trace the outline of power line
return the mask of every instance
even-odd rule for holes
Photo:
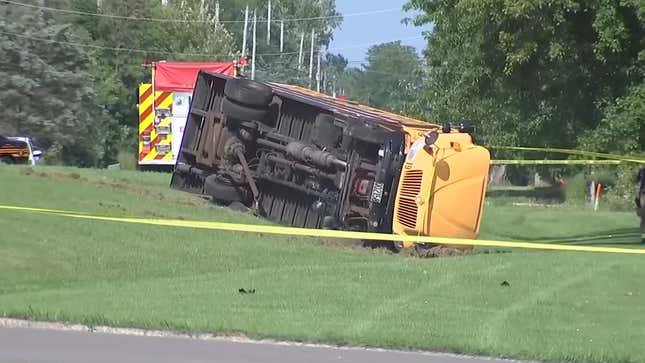
[[[58,12],[73,15],[99,17],[124,20],[139,21],[145,21],[171,23],[209,23],[212,21],[198,20],[170,19],[156,18],[137,17],[95,13],[73,10],[49,7],[23,3],[7,0],[3,0],[2,3],[34,9],[53,12]],[[352,13],[341,15],[311,17],[299,18],[277,19],[274,21],[295,22],[299,22],[319,20],[347,18],[352,17],[373,15],[398,11],[401,11],[401,7],[384,9]],[[220,20],[219,23],[244,23],[244,20]],[[263,23],[269,20],[258,20],[258,22]]]
[[[11,35],[22,38],[50,43],[56,43],[96,49],[109,50],[124,52],[152,53],[194,56],[211,57],[221,57],[229,55],[208,54],[202,53],[193,53],[175,52],[156,49],[140,49],[132,48],[110,47],[84,43],[80,43],[64,41],[42,38],[26,36],[21,34],[6,32],[0,32],[0,34]],[[334,51],[364,47],[385,43],[390,41],[383,41],[379,42],[356,44],[351,46],[331,48],[328,49],[324,52]],[[270,56],[293,55],[298,54],[298,52],[285,52],[281,53],[261,53],[255,56]],[[319,50],[313,53],[318,54]],[[416,38],[423,38],[421,37],[413,37]],[[348,63],[354,63],[354,61]]]
[[[398,41],[407,40],[423,39],[425,36],[413,36],[415,37],[410,37],[395,39],[379,41],[374,41],[367,43],[362,43],[345,46],[335,47],[329,48],[323,51],[314,51],[314,55],[320,52],[325,53],[343,50],[361,48],[368,47],[385,43],[389,43]],[[259,55],[267,56],[290,55],[294,55],[300,53],[297,51],[291,51],[293,52],[271,53],[265,53]]]
[[[123,52],[153,53],[162,54],[185,55],[192,56],[215,57],[219,57],[230,56],[228,55],[207,54],[199,53],[188,53],[167,51],[152,49],[121,48],[115,47],[111,47],[89,44],[64,41],[42,38],[27,36],[25,35],[7,32],[0,32],[0,34],[9,35],[31,40],[40,41],[53,44],[62,44],[82,47],[105,50],[109,50]]]
[[[177,55],[184,55],[210,57],[225,57],[230,55],[221,55],[197,53],[189,53],[165,51],[160,50],[148,49],[122,48],[110,47],[80,43],[71,42],[49,39],[33,37],[7,32],[0,32],[0,34],[9,35],[32,40],[40,41],[53,44],[61,44],[84,47],[96,49],[117,51],[126,52],[151,53]],[[362,72],[371,73],[375,73],[393,76],[403,79],[411,76],[393,73],[380,72],[371,70],[359,70]],[[269,64],[286,64],[290,62],[272,62]],[[349,63],[363,62],[361,61],[349,61]]]

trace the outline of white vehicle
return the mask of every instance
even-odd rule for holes
[[[28,164],[31,165],[37,165],[42,157],[42,151],[35,148],[31,140],[31,138],[27,137],[7,137],[7,139],[26,143],[28,146],[29,151]]]

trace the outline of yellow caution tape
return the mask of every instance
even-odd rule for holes
[[[412,240],[416,243],[425,243],[451,245],[529,249],[587,252],[595,252],[621,254],[645,254],[645,249],[636,249],[609,247],[601,247],[524,242],[517,242],[490,240],[477,240],[437,237],[425,236],[409,236],[379,233],[355,232],[332,230],[311,229],[275,226],[213,222],[164,219],[156,219],[125,217],[112,217],[93,215],[85,213],[58,210],[0,205],[0,209],[36,213],[40,213],[71,218],[148,225],[240,232],[272,234],[311,237],[321,237],[347,239],[370,240],[401,242]]]
[[[624,163],[620,160],[491,160],[491,165],[616,165]]]
[[[547,147],[526,147],[504,146],[489,146],[489,148],[494,149],[512,150],[521,151],[528,151],[549,152],[566,154],[590,157],[595,157],[634,163],[645,164],[645,158],[634,156],[627,156],[605,153],[592,152],[579,150]]]

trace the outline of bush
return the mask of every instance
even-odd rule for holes
[[[568,203],[579,205],[585,204],[587,200],[587,194],[589,179],[584,173],[578,173],[572,177],[567,179],[565,185],[565,192],[567,204]]]
[[[638,166],[632,165],[621,165],[602,168],[594,168],[589,172],[584,173],[579,173],[567,179],[565,186],[566,192],[567,202],[576,205],[582,205],[588,200],[589,194],[589,184],[593,181],[602,185],[600,204],[600,208],[614,210],[631,210],[633,205],[633,200],[635,196],[635,190],[634,177],[638,171]]]
[[[636,176],[639,168],[637,165],[631,165],[630,164],[617,166],[615,174],[615,182],[612,186],[610,183],[607,188],[602,188],[605,194],[604,201],[604,206],[607,208],[617,210],[630,210],[634,209],[634,204],[633,200],[636,195],[635,174]],[[603,204],[603,197],[601,196],[600,202]]]
[[[124,170],[136,170],[137,166],[137,158],[136,154],[130,151],[126,150],[120,150],[117,155],[117,159],[120,165],[120,168]]]

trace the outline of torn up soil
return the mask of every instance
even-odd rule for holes
[[[207,199],[192,194],[180,195],[173,193],[164,193],[160,191],[156,191],[138,186],[123,178],[118,180],[104,179],[103,180],[84,177],[75,172],[69,173],[53,171],[48,171],[36,170],[28,166],[21,171],[22,175],[39,177],[57,181],[74,181],[88,185],[93,185],[98,187],[110,189],[114,191],[130,193],[161,201],[167,201],[180,204],[194,206],[202,206],[207,204]]]
[[[386,241],[366,241],[350,239],[330,238],[318,238],[319,244],[324,246],[338,249],[342,249],[360,252],[390,255],[393,256],[417,258],[440,258],[466,256],[470,255],[483,253],[484,252],[472,249],[462,249],[439,245],[427,245],[419,244],[409,248],[396,248],[393,243]]]

